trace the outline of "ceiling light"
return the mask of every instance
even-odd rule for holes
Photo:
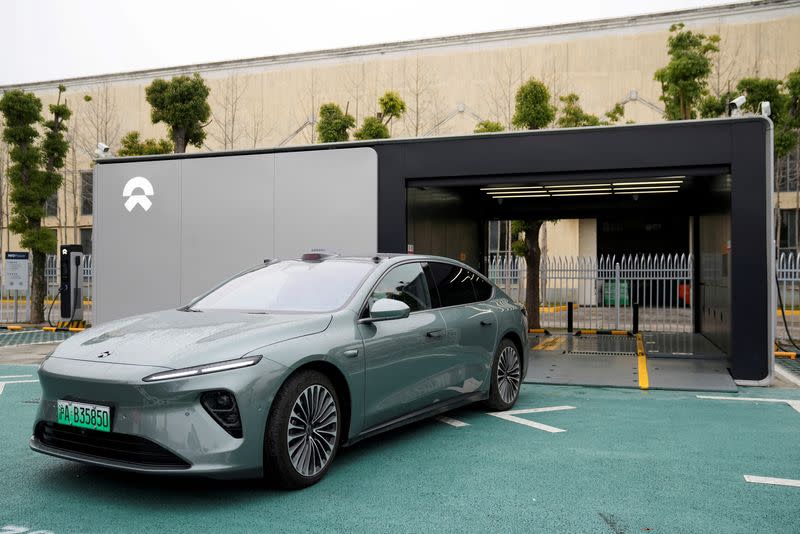
[[[630,185],[628,186],[649,185],[674,184],[682,184],[684,180],[680,179],[681,180],[670,180],[648,181],[619,182],[612,183],[615,186],[623,186]]]
[[[616,194],[647,194],[668,193],[676,193],[680,191],[677,189],[661,189],[659,190],[634,190],[616,191]]]
[[[610,186],[605,188],[597,188],[588,190],[586,189],[565,189],[553,190],[551,194],[572,193],[591,193],[603,191],[611,191]]]
[[[610,195],[613,193],[609,192],[591,192],[571,193],[553,192],[552,197],[564,196],[595,196],[606,195]]]
[[[542,194],[540,193],[538,194],[526,194],[504,195],[494,195],[491,197],[495,199],[514,198],[543,198],[551,196],[546,193]]]
[[[515,194],[546,194],[547,192],[543,190],[511,190],[507,191],[495,191],[487,192],[488,195],[494,196],[498,195]]]
[[[524,189],[524,190],[535,189],[542,189],[542,186],[510,186],[506,187],[484,187],[479,190],[486,191],[498,191]]]
[[[650,186],[615,186],[614,189],[616,191],[622,191],[634,189],[646,190],[673,189],[680,188],[680,185],[654,185]]]
[[[569,184],[545,185],[549,189],[577,188],[592,188],[609,187],[612,185],[608,183],[602,183],[600,184]]]

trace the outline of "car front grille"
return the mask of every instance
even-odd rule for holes
[[[75,453],[102,460],[107,460],[154,468],[187,469],[190,464],[164,448],[151,441],[141,437],[118,433],[111,433],[88,429],[77,428],[45,421],[41,421],[36,427],[35,436],[43,445],[56,449]]]

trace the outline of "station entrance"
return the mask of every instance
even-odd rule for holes
[[[439,159],[428,159],[432,148],[421,142],[405,147],[402,197],[406,227],[401,250],[449,256],[479,268],[518,302],[524,301],[527,265],[515,258],[492,258],[488,245],[488,221],[531,220],[585,222],[595,230],[589,247],[583,233],[572,257],[545,256],[536,268],[539,274],[538,318],[531,320],[534,357],[527,379],[534,382],[700,390],[735,390],[736,383],[752,385],[769,383],[772,369],[772,285],[773,269],[771,233],[771,132],[763,118],[743,120],[702,121],[633,127],[559,130],[458,141],[440,139]]]

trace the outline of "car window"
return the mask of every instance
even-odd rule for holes
[[[450,264],[431,262],[429,266],[431,277],[438,291],[441,306],[444,307],[464,304],[476,301],[476,296],[473,287],[473,280],[479,277],[469,269]]]
[[[278,262],[240,274],[204,296],[191,306],[191,310],[230,310],[263,313],[285,311],[318,312],[334,311],[345,304],[375,266],[371,263],[341,260],[329,260],[321,262],[307,262],[290,260]]]
[[[430,309],[431,305],[430,295],[426,278],[419,263],[409,263],[397,266],[388,272],[380,281],[369,298],[368,304],[370,308],[374,302],[382,298],[387,298],[401,301],[408,305],[412,312]]]
[[[478,276],[474,276],[472,281],[477,301],[483,301],[488,300],[491,296],[493,292],[493,286],[488,282],[482,278]]]

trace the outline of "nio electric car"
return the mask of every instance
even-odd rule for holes
[[[445,258],[421,255],[349,257],[308,254],[297,260],[273,261],[242,272],[184,307],[136,316],[99,325],[65,340],[42,364],[38,372],[43,393],[29,445],[34,451],[85,463],[138,472],[229,477],[260,476],[283,488],[302,488],[318,482],[330,468],[338,449],[377,433],[474,402],[484,402],[490,410],[508,410],[516,403],[527,366],[527,320],[523,308],[470,266]]]

